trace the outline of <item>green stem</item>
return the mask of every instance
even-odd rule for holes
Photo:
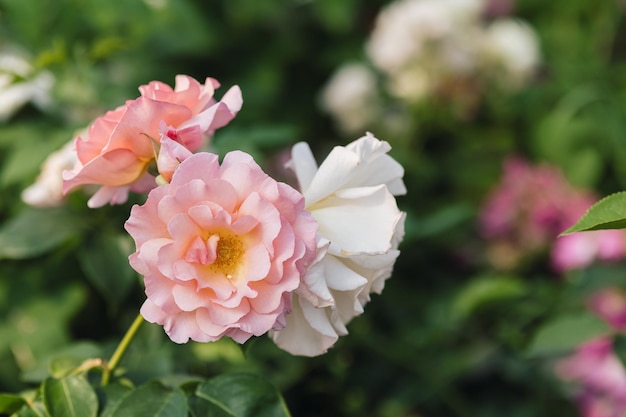
[[[129,328],[118,346],[108,362],[104,366],[101,382],[101,386],[106,386],[109,382],[111,373],[113,372],[121,360],[134,337],[144,321],[143,317],[139,313]]]

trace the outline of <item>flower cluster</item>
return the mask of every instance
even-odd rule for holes
[[[140,87],[141,96],[102,116],[91,125],[86,136],[77,138],[69,157],[66,149],[52,156],[30,194],[39,202],[57,194],[59,170],[74,159],[75,165],[63,173],[64,193],[84,184],[99,187],[87,204],[92,207],[125,202],[130,191],[148,194],[144,204],[133,206],[124,227],[134,240],[136,251],[129,257],[130,265],[144,277],[146,297],[140,313],[147,321],[160,324],[172,340],[178,343],[216,341],[226,335],[241,344],[251,337],[269,333],[278,346],[294,354],[312,356],[322,354],[347,332],[346,323],[362,312],[372,293],[380,293],[394,266],[404,232],[404,213],[399,210],[394,196],[406,193],[402,167],[387,154],[391,147],[369,133],[345,147],[335,147],[319,167],[305,142],[294,145],[288,165],[296,174],[299,190],[272,178],[247,154],[236,150],[225,155],[220,163],[218,155],[201,150],[208,137],[235,117],[243,103],[238,87],[233,87],[218,101],[212,97],[219,83],[208,77],[204,85],[190,77],[179,75],[174,89],[158,81]],[[50,175],[56,181],[44,181]]]
[[[534,166],[519,158],[509,158],[504,163],[504,170],[501,180],[488,197],[480,215],[480,232],[489,243],[488,256],[491,263],[496,267],[502,269],[510,269],[515,267],[525,258],[545,250],[551,250],[552,265],[556,271],[563,271],[582,268],[589,265],[596,259],[608,261],[622,259],[626,254],[626,237],[621,230],[605,230],[573,234],[556,238],[561,233],[575,223],[596,200],[592,194],[572,187],[563,176],[559,170],[546,164]]]
[[[501,73],[501,79],[507,81],[513,87],[519,86],[530,76],[539,62],[538,41],[532,29],[522,21],[503,18],[497,19],[485,25],[482,18],[486,3],[480,0],[401,0],[391,4],[380,13],[366,49],[368,55],[374,66],[390,77],[390,88],[393,93],[409,100],[419,99],[434,91],[442,91],[448,85]]]
[[[375,26],[365,47],[368,63],[350,63],[338,69],[330,79],[322,94],[321,105],[335,118],[342,129],[349,132],[361,130],[367,126],[372,114],[382,110],[376,105],[380,95],[377,84],[379,74],[385,86],[380,90],[405,103],[417,103],[433,97],[465,103],[470,108],[477,101],[485,85],[497,85],[504,91],[516,91],[531,79],[540,62],[538,39],[532,28],[521,20],[505,17],[486,19],[489,6],[487,0],[399,0],[386,6],[377,17]]]

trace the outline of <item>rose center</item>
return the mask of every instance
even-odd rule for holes
[[[217,243],[216,252],[216,258],[212,265],[212,266],[225,274],[230,279],[236,271],[242,260],[244,253],[244,245],[237,235],[219,235],[219,239]]]

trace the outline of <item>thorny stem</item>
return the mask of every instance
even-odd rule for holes
[[[118,346],[108,362],[104,364],[103,372],[101,382],[101,386],[106,386],[109,382],[110,376],[118,365],[124,355],[132,340],[141,326],[144,320],[141,314],[139,313],[129,328]]]

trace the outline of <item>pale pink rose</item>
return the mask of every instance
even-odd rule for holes
[[[295,172],[308,209],[319,224],[319,235],[317,256],[312,266],[306,271],[301,284],[293,296],[292,312],[286,318],[286,328],[271,332],[271,336],[279,347],[293,354],[309,356],[321,355],[336,342],[339,336],[347,334],[346,325],[356,316],[361,314],[372,293],[380,293],[390,275],[399,252],[398,247],[404,233],[405,214],[398,209],[394,196],[407,193],[402,178],[404,170],[388,153],[390,145],[368,134],[344,147],[336,146],[318,168],[309,146],[302,142],[293,147],[291,164]]]
[[[147,321],[161,324],[174,342],[183,343],[190,339],[202,342],[214,341],[226,335],[240,343],[283,325],[291,306],[291,293],[299,286],[302,275],[312,262],[315,255],[317,224],[305,208],[303,196],[288,185],[277,182],[264,173],[248,154],[236,151],[227,154],[220,167],[217,155],[202,152],[193,155],[182,161],[174,173],[170,183],[157,187],[150,192],[144,205],[133,207],[125,228],[135,240],[136,250],[129,258],[132,267],[144,276],[147,298],[140,311]]]
[[[205,137],[226,124],[237,114],[242,104],[241,93],[238,87],[232,87],[218,103],[213,97],[214,90],[219,84],[209,77],[204,85],[190,77],[178,75],[174,89],[160,82],[153,82],[139,88],[142,96],[125,104],[97,119],[89,129],[87,138],[78,137],[75,142],[78,161],[72,170],[64,172],[64,192],[83,184],[94,184],[102,186],[89,201],[89,207],[98,207],[108,203],[114,204],[126,202],[128,191],[146,192],[156,186],[153,175],[147,171],[155,159],[161,137],[169,137],[193,152],[201,146]]]
[[[626,254],[626,236],[622,230],[598,230],[576,233],[569,235],[562,236],[557,239],[551,252],[552,264],[555,270],[562,272],[567,270],[580,269],[588,266],[596,260],[613,261],[623,259]]]
[[[585,343],[579,347],[575,353],[557,363],[555,369],[558,376],[563,380],[576,382],[579,388],[578,399],[583,417],[621,417],[626,411],[626,371],[618,357],[613,352],[611,338],[600,338]]]
[[[612,327],[618,331],[626,330],[626,292],[618,288],[604,288],[591,295],[588,301],[589,308],[609,323]]]

